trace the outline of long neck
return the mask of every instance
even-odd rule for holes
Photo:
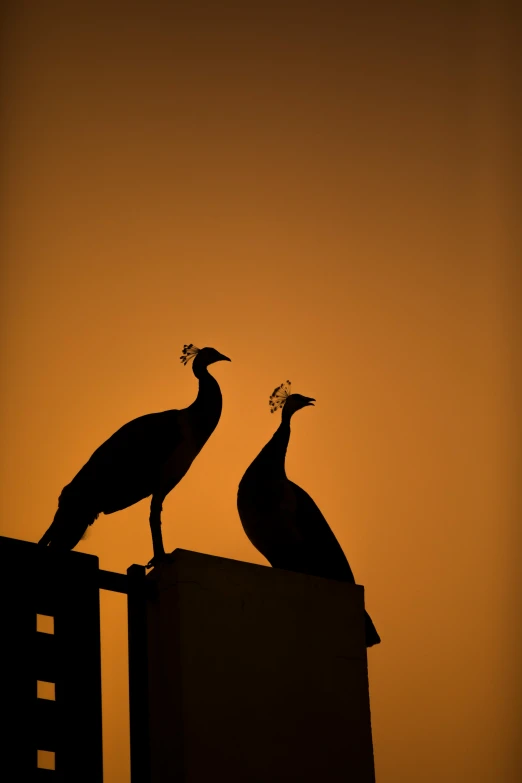
[[[207,367],[194,367],[194,373],[199,381],[198,393],[196,399],[188,408],[189,413],[195,424],[195,429],[203,440],[203,442],[210,436],[217,425],[221,416],[222,406],[222,397],[219,385],[215,378],[209,373]]]
[[[262,467],[265,472],[275,478],[280,477],[286,477],[285,466],[285,459],[290,436],[290,418],[283,417],[280,425],[269,442],[265,446],[259,454],[255,461],[256,469]]]

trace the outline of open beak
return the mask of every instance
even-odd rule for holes
[[[307,406],[314,406],[315,398],[307,398]]]

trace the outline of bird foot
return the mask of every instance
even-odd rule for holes
[[[162,553],[162,554],[154,556],[148,563],[146,566],[147,570],[158,566],[161,564],[166,563],[173,562],[174,558],[173,554]]]

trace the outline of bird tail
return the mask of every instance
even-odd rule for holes
[[[369,647],[380,643],[381,641],[380,637],[370,617],[366,611],[365,613],[365,624],[366,642],[366,646]]]
[[[87,528],[98,518],[98,513],[84,507],[78,502],[74,502],[70,497],[65,500],[61,495],[58,507],[52,523],[39,541],[38,545],[51,547],[57,551],[69,551],[74,548],[85,535]]]

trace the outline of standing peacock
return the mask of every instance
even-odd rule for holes
[[[290,419],[295,412],[314,403],[314,398],[290,393],[290,382],[286,381],[274,390],[270,398],[271,413],[282,407],[281,423],[272,437],[247,469],[239,484],[237,502],[238,511],[245,532],[253,545],[274,567],[326,578],[356,583],[346,557],[323,515],[314,501],[303,489],[287,478],[285,470],[285,458],[290,436]],[[380,643],[380,638],[371,619],[366,612],[366,643],[368,647]]]
[[[168,557],[164,549],[161,527],[161,512],[164,499],[184,476],[218,424],[222,409],[222,396],[218,383],[208,370],[209,364],[230,359],[209,346],[200,350],[191,344],[184,346],[180,360],[185,365],[193,358],[193,372],[199,382],[198,395],[192,405],[180,410],[171,410],[145,415],[126,423],[98,448],[69,484],[62,490],[54,520],[39,542],[58,551],[68,551],[76,546],[89,526],[95,521],[100,513],[110,514],[133,505],[151,495],[150,518],[154,558],[148,563],[149,567]]]

